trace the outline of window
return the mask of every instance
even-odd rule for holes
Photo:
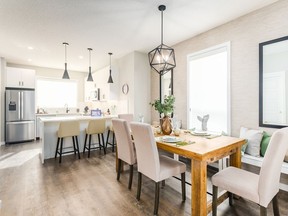
[[[56,79],[46,78],[38,78],[36,81],[36,103],[38,107],[51,108],[64,107],[65,103],[66,104],[70,107],[77,107],[77,99],[78,85],[77,81],[69,80]]]
[[[201,130],[201,123],[197,118],[197,116],[203,117],[205,115],[209,114],[209,118],[207,126],[208,131],[223,132],[230,134],[230,79],[230,61],[230,43],[226,43],[189,55],[188,58],[188,110],[188,128],[195,128]]]

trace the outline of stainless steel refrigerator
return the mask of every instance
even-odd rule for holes
[[[5,119],[6,123],[5,132],[5,142],[9,144],[10,143],[16,143],[30,141],[34,140],[35,136],[35,93],[34,89],[22,89],[6,88],[5,95],[5,101],[6,99],[5,108],[5,114],[6,112]]]

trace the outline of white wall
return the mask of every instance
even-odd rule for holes
[[[175,113],[182,121],[184,129],[187,125],[187,55],[194,52],[199,51],[231,40],[231,118],[232,116],[231,131],[232,135],[239,136],[240,127],[243,126],[254,128],[259,128],[259,56],[258,51],[259,43],[274,39],[288,35],[288,0],[281,0],[273,4],[206,32],[187,40],[177,44],[173,47],[175,51],[177,66],[174,71],[174,94],[176,98],[176,105]],[[157,98],[159,94],[159,89],[158,84],[159,80],[157,74],[152,72],[152,92],[153,98]],[[264,128],[264,130],[272,132],[274,129]],[[154,110],[152,110],[153,118],[156,118]]]

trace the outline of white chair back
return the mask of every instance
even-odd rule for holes
[[[118,118],[121,119],[123,119],[127,121],[129,129],[130,129],[130,122],[134,121],[134,115],[132,114],[118,114]]]
[[[264,158],[260,172],[258,189],[259,193],[260,202],[259,204],[266,207],[273,197],[278,193],[279,189],[279,184],[281,172],[281,167],[286,153],[288,149],[288,127],[281,129],[277,130],[272,136],[266,152]]]
[[[147,176],[156,182],[158,182],[160,170],[160,166],[158,150],[156,144],[154,136],[152,129],[150,125],[145,123],[131,122],[130,126],[131,126],[132,133],[133,135],[134,143],[136,150],[138,169],[138,171]]]
[[[129,128],[127,122],[123,119],[112,119],[112,123],[117,142],[117,144],[118,158],[126,162],[131,165],[135,164],[136,162],[136,154],[132,140]]]

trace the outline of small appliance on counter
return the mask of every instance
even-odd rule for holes
[[[6,88],[5,95],[5,143],[7,144],[31,141],[35,139],[35,93],[34,89]]]

